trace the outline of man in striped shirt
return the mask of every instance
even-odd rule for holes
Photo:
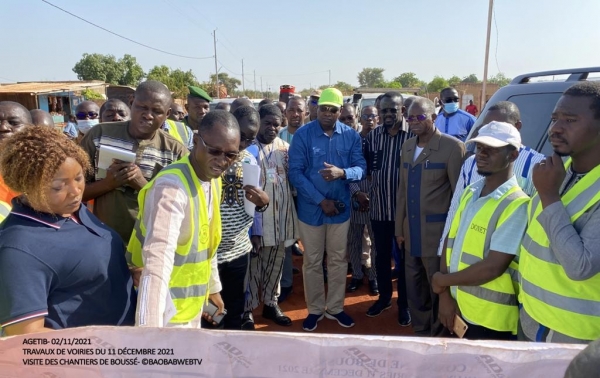
[[[159,129],[170,113],[171,93],[165,85],[157,81],[146,81],[137,87],[131,113],[131,121],[99,124],[86,133],[81,143],[82,148],[86,151],[94,168],[94,175],[87,178],[83,201],[94,199],[94,214],[102,221],[117,232],[125,242],[129,241],[139,209],[137,198],[139,192],[161,169],[188,154],[187,148],[175,139]],[[111,146],[136,153],[135,163],[115,162],[106,170],[98,169],[98,156],[102,146]]]
[[[391,308],[391,301],[393,289],[392,285],[391,268],[392,247],[395,242],[395,228],[396,196],[399,180],[399,173],[401,149],[405,141],[413,136],[409,131],[403,116],[404,111],[403,98],[399,92],[388,92],[380,99],[380,121],[383,125],[374,129],[367,137],[365,144],[365,157],[367,164],[367,175],[371,181],[370,196],[370,217],[375,239],[376,257],[376,271],[378,287],[380,295],[378,300],[367,310],[367,316],[372,317],[377,316],[387,309]],[[407,326],[411,324],[406,295],[406,285],[404,277],[404,268],[399,268],[400,275],[397,282],[399,315],[398,321],[401,326]]]
[[[483,178],[477,171],[475,154],[466,159],[462,166],[458,181],[454,193],[438,251],[438,256],[442,255],[444,241],[449,231],[452,220],[458,208],[461,197],[466,187],[475,182]],[[528,196],[532,196],[535,190],[532,179],[532,170],[535,164],[545,159],[545,156],[526,146],[522,146],[519,151],[519,155],[514,164],[513,170],[519,184],[522,189]],[[507,101],[502,101],[495,104],[488,109],[483,120],[482,125],[486,125],[493,121],[510,123],[519,130],[521,130],[522,124],[518,107],[514,103]],[[475,131],[474,138],[477,131]]]

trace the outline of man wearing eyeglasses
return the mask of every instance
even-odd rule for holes
[[[218,308],[218,314],[224,314],[225,306],[220,293],[222,288],[218,271],[216,252],[221,240],[221,216],[220,212],[221,176],[239,157],[240,135],[239,126],[234,116],[228,112],[217,110],[205,116],[194,138],[194,147],[190,154],[161,171],[153,180],[139,192],[139,214],[136,221],[136,226],[127,248],[127,259],[130,264],[143,268],[139,282],[139,301],[136,314],[136,326],[159,327],[200,328],[202,319],[212,322],[210,314],[201,312],[208,299]],[[165,101],[165,109],[171,104]]]
[[[444,133],[455,137],[463,142],[465,141],[476,119],[475,117],[464,110],[460,109],[459,102],[460,98],[456,89],[450,87],[443,89],[440,93],[440,97],[443,108],[443,110],[438,116],[435,121],[435,125],[437,129]]]
[[[392,306],[391,302],[393,291],[391,264],[393,246],[396,241],[394,237],[395,222],[396,196],[399,180],[400,158],[400,151],[406,140],[412,136],[403,117],[404,108],[402,95],[397,92],[387,92],[382,97],[379,104],[380,109],[379,118],[382,126],[375,128],[367,137],[365,145],[365,157],[367,161],[367,177],[371,176],[371,184],[369,196],[370,219],[374,234],[374,242],[377,253],[375,262],[378,287],[379,291],[379,298],[367,311],[367,317],[376,317]],[[400,258],[399,276],[397,281],[398,301],[398,324],[404,327],[410,325],[411,319],[406,299],[406,287],[404,276],[403,259]]]
[[[83,101],[77,105],[75,115],[77,122],[78,136],[77,141],[79,144],[87,132],[100,122],[99,114],[100,110],[99,106],[95,102],[91,101]]]
[[[440,270],[440,259],[437,255],[439,240],[442,234],[453,194],[459,176],[461,165],[465,152],[464,143],[441,132],[434,126],[435,116],[435,106],[431,100],[417,97],[409,108],[407,120],[411,131],[416,137],[407,140],[401,150],[400,173],[395,220],[395,233],[398,244],[405,244],[405,267],[407,296],[412,318],[413,329],[418,336],[439,336],[444,329],[438,318],[438,295],[432,291],[431,284],[433,275]]]
[[[298,212],[300,236],[305,249],[303,265],[305,296],[309,314],[303,323],[303,330],[308,331],[316,330],[318,322],[325,316],[330,319],[335,320],[343,327],[352,327],[355,323],[343,310],[345,293],[347,266],[346,258],[347,250],[347,242],[350,220],[350,191],[347,183],[363,179],[366,166],[362,151],[360,137],[356,131],[338,121],[340,110],[343,103],[343,95],[337,88],[327,88],[321,94],[318,105],[317,120],[304,125],[295,133],[289,153],[289,175],[291,184],[298,190]],[[325,242],[327,249],[328,285],[327,295],[325,292],[323,270],[322,266]]]
[[[313,90],[310,95],[308,103],[308,109],[309,113],[304,120],[304,124],[306,124],[317,119],[318,102],[322,92],[321,90]]]
[[[93,211],[98,218],[119,233],[123,241],[129,241],[138,211],[138,192],[164,167],[186,155],[188,151],[180,142],[159,129],[170,113],[171,93],[165,85],[157,81],[145,81],[137,87],[131,111],[131,121],[102,123],[87,132],[81,142],[81,146],[87,152],[95,173],[86,178],[86,185],[83,197],[84,201],[95,200]],[[131,163],[115,160],[108,169],[99,169],[99,155],[104,145],[135,153],[135,161]],[[78,126],[82,115],[90,117],[90,107],[84,107],[85,112],[78,108]],[[97,120],[99,114],[95,113],[93,119]]]

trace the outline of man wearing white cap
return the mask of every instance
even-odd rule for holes
[[[452,221],[449,233],[446,239],[439,272],[434,275],[432,281],[433,290],[440,295],[439,319],[452,333],[457,315],[467,322],[468,328],[465,337],[471,339],[495,339],[506,340],[516,337],[519,312],[517,302],[517,268],[515,258],[518,254],[521,239],[527,225],[527,205],[530,199],[521,189],[513,172],[513,165],[519,154],[521,140],[519,131],[509,123],[493,121],[481,128],[478,136],[466,143],[476,143],[476,156],[477,172],[484,178],[467,187],[461,198],[459,207]]]

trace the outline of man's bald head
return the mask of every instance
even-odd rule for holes
[[[239,107],[246,106],[252,106],[253,108],[254,104],[247,98],[237,98],[231,103],[230,108],[230,112],[233,114]]]
[[[31,115],[27,108],[18,103],[10,101],[0,101],[0,141],[9,137],[15,133],[21,130],[26,126],[32,123]]]
[[[169,117],[169,119],[173,120],[174,121],[180,121],[184,119],[185,117],[185,113],[184,109],[182,105],[173,101],[170,108],[171,109],[171,113]]]
[[[172,101],[172,96],[170,91],[166,85],[161,82],[153,80],[148,80],[137,86],[134,95],[134,102],[136,97],[142,97],[148,98],[148,96],[153,96],[160,97],[162,102],[164,103],[165,107],[170,108]]]
[[[86,115],[91,112],[95,112],[96,114],[96,119],[99,115],[100,111],[100,107],[95,102],[91,101],[84,101],[80,103],[79,103],[76,108],[76,114],[79,113],[86,113]],[[80,119],[84,119],[86,117],[77,117]],[[90,117],[88,118],[92,118],[94,117]]]
[[[38,126],[53,127],[51,128],[55,127],[54,121],[50,113],[40,109],[34,109],[30,111],[31,116],[33,125]]]

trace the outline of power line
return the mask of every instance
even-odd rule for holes
[[[303,76],[316,74],[323,73],[328,73],[329,71],[330,70],[325,70],[323,71],[313,72],[309,73],[295,74],[274,74],[266,75],[260,74],[260,76],[267,77],[279,77],[298,76]]]
[[[224,66],[222,62],[218,60],[218,62],[222,67],[223,68],[227,71],[228,71],[232,74],[238,76],[243,76],[239,73],[236,73],[232,71],[225,66]]]
[[[141,43],[119,34],[91,22],[87,20],[53,4],[45,0],[41,1],[45,3],[68,14],[89,24],[107,32],[121,38],[136,44],[147,48],[156,51],[169,55],[188,59],[201,60],[208,59],[212,59],[214,56],[204,57],[197,57],[185,56],[169,52]]]
[[[15,80],[8,78],[0,76],[0,79],[2,79],[14,82],[15,82],[16,84],[17,80]]]

